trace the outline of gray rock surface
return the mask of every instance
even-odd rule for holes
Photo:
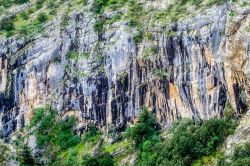
[[[128,25],[123,21],[118,22],[107,28],[101,38],[95,33],[93,28],[95,21],[90,12],[86,11],[72,13],[67,29],[62,29],[60,25],[61,21],[60,17],[49,22],[45,27],[45,32],[30,39],[18,36],[0,40],[0,127],[6,138],[14,131],[18,130],[30,122],[34,109],[49,104],[56,109],[61,116],[75,115],[78,120],[78,128],[82,128],[91,121],[99,125],[103,130],[107,130],[109,124],[114,124],[117,130],[121,129],[128,123],[133,123],[133,118],[137,116],[141,107],[145,105],[157,114],[157,118],[165,129],[175,120],[186,117],[198,120],[222,116],[226,101],[229,100],[233,108],[239,113],[246,111],[245,100],[248,100],[250,87],[249,81],[250,75],[249,57],[250,47],[250,33],[246,31],[250,21],[249,9],[237,6],[224,5],[212,7],[193,17],[179,22],[170,26],[176,35],[172,36],[160,31],[152,30],[154,41],[150,42],[144,41],[137,46],[133,40],[133,30],[129,30]],[[150,46],[155,46],[157,51],[146,60],[141,57]],[[68,56],[73,50],[85,54],[89,54],[89,57],[81,57],[77,59],[69,59]],[[234,17],[227,16],[231,9],[238,14]]]

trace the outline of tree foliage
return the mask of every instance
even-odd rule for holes
[[[227,136],[233,133],[237,125],[237,121],[233,118],[213,119],[206,120],[202,122],[196,122],[189,120],[185,119],[174,123],[170,131],[168,138],[164,140],[158,134],[156,125],[154,117],[147,110],[143,109],[140,114],[138,122],[135,126],[128,129],[126,133],[127,137],[133,140],[140,148],[139,154],[139,158],[136,164],[140,166],[161,165],[171,165],[186,166],[191,165],[195,160],[199,159],[204,156],[210,155],[216,151],[219,146],[223,143]]]
[[[8,145],[1,140],[0,141],[0,165],[4,165],[8,164],[13,156],[11,155],[11,151]]]
[[[249,141],[245,143],[237,146],[235,148],[232,156],[230,160],[228,162],[225,158],[220,161],[219,166],[229,166],[227,165],[234,166],[246,166],[250,165],[250,143]]]
[[[35,161],[31,154],[30,148],[26,145],[24,145],[21,149],[18,155],[19,155],[19,161],[21,166],[28,166],[35,165]]]
[[[144,107],[143,107],[138,118],[138,122],[134,125],[136,126],[131,127],[126,130],[125,137],[126,137],[134,141],[134,142],[137,147],[141,147],[143,142],[154,137],[159,129],[160,129],[159,125],[157,122],[154,114],[150,112]]]
[[[113,157],[108,153],[104,153],[96,156],[91,157],[90,155],[84,155],[83,158],[82,165],[85,166],[113,166],[114,164]]]
[[[35,133],[37,144],[38,147],[48,149],[47,151],[50,155],[52,161],[54,157],[55,159],[57,155],[61,151],[65,150],[76,145],[80,142],[80,138],[78,135],[74,135],[73,130],[73,128],[76,124],[76,118],[72,116],[68,118],[65,120],[59,120],[56,115],[55,111],[48,108],[40,108],[36,110],[35,109],[35,113],[31,122],[31,127],[35,127]]]

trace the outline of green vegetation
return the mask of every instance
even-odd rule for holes
[[[138,1],[132,0],[130,0],[128,3],[128,12],[127,16],[128,20],[128,25],[131,27],[136,27],[140,28],[142,26],[141,23],[141,15],[142,17],[144,13],[143,12],[143,8]]]
[[[35,161],[31,154],[31,152],[30,148],[26,145],[24,145],[19,152],[19,161],[21,166],[24,166],[35,165]]]
[[[47,17],[46,13],[41,13],[37,16],[37,20],[41,23],[43,23],[48,20],[48,15]]]
[[[234,17],[235,15],[235,14],[232,10],[231,13],[230,11],[228,15],[231,17]]]
[[[215,159],[223,159],[223,153],[217,152],[224,141],[229,135],[233,133],[237,125],[237,121],[232,113],[228,113],[225,118],[219,119],[212,119],[201,122],[195,122],[191,120],[184,119],[184,120],[175,122],[172,127],[163,139],[159,125],[154,114],[150,112],[144,107],[143,107],[134,126],[128,128],[124,134],[124,138],[128,139],[128,141],[121,139],[110,145],[106,143],[102,143],[101,133],[95,125],[91,123],[87,126],[87,129],[83,136],[81,141],[79,136],[72,135],[72,128],[75,124],[75,118],[71,117],[67,120],[61,121],[57,119],[54,111],[47,108],[41,108],[36,110],[30,127],[35,128],[34,133],[37,139],[37,145],[41,148],[49,150],[49,155],[45,152],[45,156],[50,156],[50,162],[59,165],[71,165],[102,166],[115,165],[120,162],[123,158],[127,156],[133,151],[138,153],[136,164],[140,166],[149,165],[193,165],[200,165],[211,162]],[[249,145],[241,146],[234,152],[233,163],[237,157],[238,162],[248,163],[246,156],[249,156]],[[33,159],[25,160],[30,157],[29,150],[25,149],[23,155],[24,161],[35,162]],[[126,149],[123,153],[115,157],[111,155],[120,149]],[[91,155],[97,144],[99,152],[95,155]],[[225,110],[228,112],[232,110],[227,101]],[[132,145],[130,141],[134,143],[134,150],[128,146]],[[225,163],[225,160],[220,160],[221,164]]]
[[[227,100],[225,106],[223,113],[224,113],[224,117],[228,119],[232,119],[235,118],[236,114],[235,116],[235,112],[232,108],[230,104],[229,100]]]
[[[250,165],[250,144],[249,139],[247,142],[237,145],[236,146],[234,150],[232,155],[230,156],[224,156],[224,155],[216,159],[219,159],[217,165],[220,166],[245,166]]]
[[[38,10],[42,8],[44,3],[45,3],[45,0],[38,0],[36,4],[36,9]]]
[[[97,14],[102,14],[104,11],[104,7],[107,5],[108,1],[109,0],[94,0],[92,5],[91,10],[94,14],[99,15]]]
[[[233,133],[237,125],[237,122],[234,118],[212,119],[201,122],[198,123],[190,120],[184,120],[176,122],[172,127],[166,139],[162,139],[159,134],[157,124],[153,114],[148,112],[145,108],[143,108],[140,115],[137,123],[132,127],[127,129],[125,136],[130,139],[134,141],[136,147],[139,147],[139,159],[137,160],[137,164],[142,166],[147,165],[192,165],[196,159],[200,159],[204,156],[208,156],[214,153],[223,142],[227,136]]]
[[[152,76],[158,78],[165,78],[170,79],[171,75],[171,70],[158,69],[154,69],[152,73]]]
[[[84,135],[83,140],[86,142],[97,142],[97,140],[99,140],[101,136],[101,132],[96,127],[94,124],[90,123],[89,125],[88,123],[87,129]]]
[[[78,59],[78,55],[79,55],[76,51],[72,50],[74,51],[70,51],[68,55],[68,58],[71,59]]]
[[[11,151],[8,145],[1,140],[0,141],[0,155],[1,153],[0,158],[0,165],[7,165],[8,162],[12,159],[13,159],[14,156],[12,156]]]
[[[102,34],[104,31],[104,25],[106,21],[106,19],[101,17],[100,18],[99,17],[94,25],[94,31],[98,33],[98,34]]]
[[[125,83],[125,79],[128,77],[128,73],[124,71],[122,72],[118,75],[118,79],[123,85]]]
[[[94,15],[96,19],[96,22],[94,26],[94,31],[98,34],[100,35],[103,34],[104,30],[104,26],[108,24],[112,24],[117,21],[118,21],[122,18],[122,14],[120,13],[115,14],[115,15],[110,18],[107,18],[103,16],[105,9],[110,9],[115,11],[116,10],[122,7],[126,4],[127,0],[94,0],[90,10],[91,10]]]
[[[47,147],[48,148],[52,148],[53,150],[57,149],[64,150],[72,146],[73,146],[77,145],[80,141],[80,137],[73,134],[72,130],[75,125],[76,121],[75,117],[70,117],[66,120],[58,121],[56,119],[56,114],[54,110],[40,108],[35,111],[35,114],[31,123],[31,127],[36,126],[36,129],[34,133],[36,135],[38,147],[43,148]]]
[[[85,166],[113,166],[114,164],[113,157],[108,153],[103,153],[103,154],[92,157],[89,155],[84,155],[83,158],[82,165]]]
[[[113,165],[114,161],[112,156],[106,151],[101,152],[94,156],[92,154],[95,147],[101,140],[101,133],[94,124],[88,124],[87,129],[85,133],[82,138],[82,140],[80,136],[73,134],[73,128],[76,124],[76,118],[72,116],[64,120],[60,120],[55,111],[51,109],[48,106],[43,108],[39,108],[34,111],[33,117],[28,129],[33,132],[29,133],[36,136],[36,141],[38,149],[44,149],[43,155],[39,157],[34,158],[31,156],[30,149],[23,143],[24,137],[20,137],[16,142],[18,145],[18,157],[19,155],[18,161],[23,165],[37,165],[42,164],[44,157],[48,159],[45,165],[71,165],[75,166],[82,165],[90,165],[86,163],[92,162],[96,162],[97,166],[104,166]]]
[[[43,150],[42,158],[38,157],[34,158],[31,156],[30,149],[25,145],[19,146],[18,154],[19,158],[18,161],[26,165],[30,165],[41,164],[44,158],[50,159],[44,165],[57,165],[76,166],[80,165],[87,166],[107,166],[118,165],[122,160],[127,158],[131,155],[137,154],[136,165],[140,166],[157,165],[170,165],[187,166],[192,165],[197,166],[210,164],[218,161],[218,165],[222,166],[227,165],[244,165],[249,164],[250,143],[238,146],[235,151],[231,160],[226,160],[222,151],[221,147],[227,137],[233,133],[238,123],[231,107],[227,100],[224,112],[225,117],[221,119],[211,119],[198,122],[187,119],[183,119],[174,123],[170,129],[164,133],[160,130],[160,126],[157,121],[154,113],[149,111],[146,107],[142,107],[139,115],[136,119],[135,124],[127,128],[125,132],[115,138],[111,144],[105,140],[102,134],[93,123],[89,123],[82,137],[73,134],[73,129],[76,123],[75,117],[70,117],[64,120],[57,116],[56,112],[48,107],[40,108],[36,109],[28,130],[32,132],[29,134],[36,135],[37,144],[38,148]],[[19,142],[23,142],[26,136],[21,136]]]
[[[248,25],[248,27],[246,29],[247,32],[250,32],[250,25]]]
[[[156,45],[152,45],[154,46],[151,46],[147,48],[145,48],[145,51],[143,53],[143,59],[147,59],[154,56],[155,55],[159,52],[159,50],[157,46]]]
[[[94,26],[94,31],[98,33],[99,34],[101,34],[103,31],[104,25],[106,21],[106,19],[102,17],[102,15],[104,11],[104,7],[107,5],[108,1],[109,0],[94,0],[92,6],[91,5],[91,10],[94,14],[96,18],[96,22]]]
[[[90,54],[86,52],[80,53],[76,52],[78,51],[73,50],[69,52],[68,57],[68,58],[72,60],[87,59],[90,57]]]
[[[142,31],[138,31],[140,32],[135,33],[133,37],[133,39],[136,45],[140,44],[143,40],[144,39],[144,35]]]
[[[56,112],[46,107],[47,108],[42,108],[36,109],[30,125],[30,128],[35,128],[34,132],[33,133],[36,137],[36,141],[38,148],[45,149],[47,149],[46,150],[43,155],[45,156],[49,156],[49,163],[52,163],[57,160],[57,156],[64,151],[79,144],[80,142],[80,137],[76,135],[73,134],[73,127],[75,126],[76,120],[74,117],[69,117],[68,119],[64,120],[59,120],[56,115]]]
[[[197,159],[201,158],[202,156],[206,156],[214,153],[217,149],[223,142],[228,135],[232,134],[235,129],[237,124],[235,120],[217,119],[210,119],[199,124],[186,120],[188,121],[177,122],[173,127],[171,131],[173,135],[172,138],[158,147],[160,152],[157,156],[156,162],[158,163],[186,165],[190,165]],[[166,147],[162,150],[161,147]]]
[[[232,157],[231,160],[231,161],[230,165],[237,166],[241,166],[250,165],[250,142],[246,142],[245,144],[240,145],[236,147]]]
[[[54,18],[54,17],[60,9],[60,6],[66,1],[64,0],[37,0],[34,5],[32,5],[25,10],[15,14],[15,15],[10,16],[8,7],[10,7],[14,5],[19,5],[30,1],[26,0],[0,0],[0,13],[6,15],[4,19],[0,22],[0,35],[7,36],[5,37],[10,37],[16,34],[25,36],[27,38],[32,37],[37,34],[42,32],[43,30],[44,24]],[[78,3],[82,0],[75,0],[71,2],[74,3]],[[68,10],[72,9],[69,6]]]
[[[218,1],[212,0],[205,1],[195,0],[186,0],[176,1],[175,5],[169,4],[165,9],[153,11],[154,7],[148,8],[145,9],[143,3],[136,0],[94,0],[89,10],[93,13],[95,20],[94,30],[100,37],[104,32],[106,25],[111,25],[116,22],[122,20],[127,21],[130,28],[135,30],[134,39],[136,44],[140,44],[143,39],[143,36],[151,32],[148,32],[148,27],[160,26],[162,30],[166,30],[168,23],[175,22],[188,16],[189,14],[188,7],[192,5],[195,7],[199,7],[210,6],[215,4],[219,5],[224,3],[227,1],[223,0]],[[58,12],[58,11],[65,10],[63,19],[62,24],[62,28],[65,28],[68,24],[69,18],[69,14],[79,8],[79,9],[87,5],[87,0],[78,0],[68,1],[67,9],[59,9],[67,0],[37,0],[35,6],[28,7],[27,11],[25,11],[16,14],[21,16],[9,22],[6,26],[0,28],[1,35],[9,37],[15,34],[20,34],[29,37],[42,32],[42,25],[53,18]],[[8,8],[14,5],[18,5],[23,4],[29,2],[29,0],[0,0],[0,6],[2,7],[0,10],[1,13],[8,13]],[[104,13],[107,11],[113,11],[113,14],[108,16]],[[127,13],[123,13],[124,9],[126,9]],[[152,36],[148,39],[152,41]],[[170,35],[175,35],[174,33],[170,33]],[[44,13],[45,9],[48,12]],[[33,13],[32,17],[29,16]],[[35,17],[38,20],[34,20]],[[148,24],[150,20],[150,26]]]
[[[128,128],[126,131],[125,137],[130,139],[133,140],[133,141],[137,147],[141,147],[143,142],[149,139],[154,139],[155,135],[156,137],[157,132],[160,128],[159,129],[159,125],[156,121],[156,120],[155,116],[151,113],[144,107],[143,107],[138,118],[138,121],[135,126]]]
[[[1,20],[1,24],[0,28],[1,30],[10,31],[14,30],[15,28],[13,21],[14,21],[15,17],[10,17],[12,18],[4,18]]]
[[[6,8],[10,7],[15,4],[19,5],[22,4],[29,2],[29,0],[0,0],[0,6],[6,7]]]

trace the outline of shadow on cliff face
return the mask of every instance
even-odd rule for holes
[[[248,109],[248,105],[246,103],[246,96],[245,91],[242,85],[239,85],[237,81],[233,86],[235,95],[237,110],[237,114],[240,114],[238,115],[246,113]]]

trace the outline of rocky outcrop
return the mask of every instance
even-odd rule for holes
[[[224,148],[226,157],[227,156],[231,156],[233,154],[234,148],[245,143],[249,141],[250,136],[249,135],[250,133],[249,118],[250,117],[249,112],[241,118],[239,125],[236,130],[234,134],[229,136],[226,141]]]
[[[250,8],[228,4],[220,6],[215,6],[194,17],[170,25],[170,31],[175,35],[167,34],[158,29],[150,29],[153,40],[136,44],[133,40],[133,31],[129,30],[126,22],[120,21],[106,28],[101,36],[96,34],[93,27],[95,21],[90,12],[85,10],[73,14],[66,29],[61,27],[62,19],[59,17],[47,24],[43,33],[32,38],[16,37],[0,40],[0,126],[5,137],[29,123],[35,108],[48,104],[57,109],[60,115],[65,116],[73,114],[77,116],[79,130],[83,128],[89,121],[93,121],[104,130],[108,130],[109,124],[114,124],[117,130],[121,129],[128,123],[133,123],[133,119],[144,105],[157,114],[157,118],[163,127],[168,127],[174,120],[186,117],[197,119],[204,119],[223,116],[223,111],[227,99],[239,114],[246,111],[250,87],[249,80],[250,76],[249,69],[250,33],[246,31],[250,21]],[[231,10],[236,13],[233,17],[228,14]]]

